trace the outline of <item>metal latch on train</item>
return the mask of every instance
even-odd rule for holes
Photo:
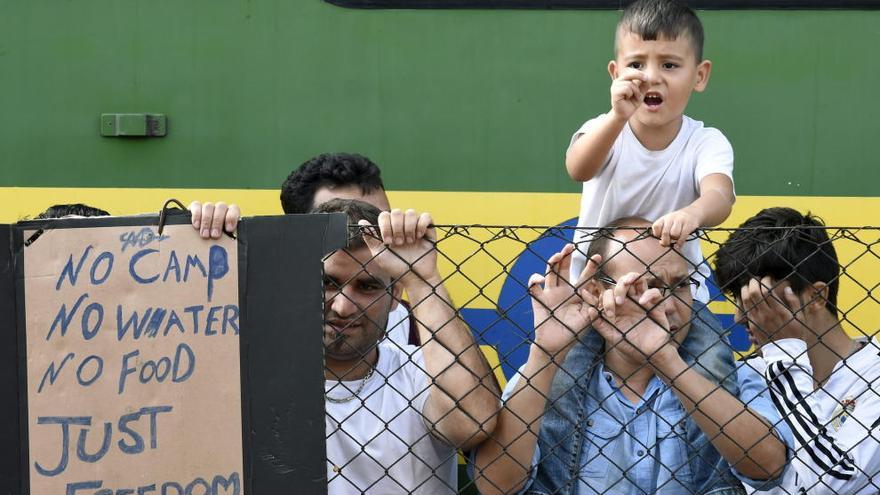
[[[165,114],[129,113],[109,113],[101,115],[101,135],[107,137],[164,137],[167,131],[166,118]]]

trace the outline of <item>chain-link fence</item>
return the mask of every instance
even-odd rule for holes
[[[327,460],[330,493],[520,493],[625,494],[654,493],[880,493],[880,434],[876,429],[880,420],[880,348],[873,339],[880,317],[880,228],[762,226],[702,231],[698,239],[704,259],[695,261],[682,246],[665,246],[644,226],[584,230],[583,242],[571,245],[577,227],[436,226],[433,240],[403,239],[389,246],[355,236],[348,250],[338,251],[324,260]]]

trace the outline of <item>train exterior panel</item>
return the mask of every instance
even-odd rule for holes
[[[381,166],[394,205],[430,210],[442,224],[559,225],[577,216],[579,185],[567,178],[562,161],[571,133],[584,121],[609,108],[606,66],[611,56],[616,10],[402,9],[351,9],[318,0],[257,0],[118,2],[7,1],[2,2],[0,43],[0,105],[4,110],[0,133],[0,217],[7,222],[33,215],[55,202],[87,202],[120,214],[153,211],[167,198],[237,201],[247,214],[280,214],[277,189],[290,170],[307,158],[324,151],[355,151],[369,156]],[[705,55],[715,63],[707,93],[693,95],[687,114],[725,132],[735,148],[737,204],[725,226],[734,226],[764,206],[789,205],[821,215],[829,225],[878,225],[880,214],[876,144],[880,106],[873,84],[880,79],[876,48],[880,43],[880,10],[701,10],[707,36]],[[102,137],[102,114],[163,114],[167,120],[163,137]],[[486,277],[485,297],[469,298],[475,288],[464,282],[453,286],[457,301],[469,301],[467,310],[494,311],[506,280],[488,263],[473,269]],[[880,279],[877,263],[858,266],[861,285],[844,283],[842,302],[855,305]],[[876,308],[853,313],[856,326],[870,334],[877,330]],[[522,254],[522,245],[502,248],[510,261]],[[730,304],[720,301],[712,305],[718,314],[731,314]],[[818,2],[813,6],[834,8],[835,2]],[[487,316],[476,312],[472,324]]]

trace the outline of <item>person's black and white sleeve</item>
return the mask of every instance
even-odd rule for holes
[[[814,390],[813,371],[808,355],[806,343],[798,339],[782,339],[762,346],[762,353],[767,365],[765,372],[771,398],[793,433],[796,446],[794,465],[795,469],[788,470],[780,487],[780,493],[856,494],[880,492],[880,420],[869,416],[880,416],[880,397],[868,387],[862,397],[857,398],[858,407],[836,433],[832,434],[818,416],[820,400],[833,400],[836,395],[833,390],[818,391]]]

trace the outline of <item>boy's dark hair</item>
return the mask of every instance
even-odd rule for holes
[[[104,210],[79,203],[75,204],[59,204],[51,206],[37,216],[36,219],[56,219],[71,216],[91,217],[106,216],[111,216],[108,212]]]
[[[703,57],[704,31],[701,23],[695,12],[682,3],[675,0],[637,0],[626,7],[617,26],[618,33],[621,30],[640,36],[643,40],[657,40],[661,38],[674,40],[683,35],[688,36],[691,41],[698,63],[702,61]]]
[[[280,198],[284,212],[288,214],[295,213],[305,213],[312,209],[316,191],[323,187],[358,186],[364,194],[368,194],[378,189],[384,189],[380,170],[377,165],[367,158],[358,154],[338,153],[330,153],[320,155],[305,162],[298,168],[291,173],[282,185]]]
[[[380,212],[378,208],[368,203],[358,200],[336,198],[316,206],[307,213],[345,213],[348,218],[348,240],[347,249],[354,250],[362,248],[366,246],[362,236],[360,228],[357,225],[360,220],[365,220],[372,225],[377,225]]]
[[[808,213],[804,215],[793,209],[785,207],[766,208],[744,222],[717,251],[715,262],[715,277],[721,290],[735,297],[739,295],[739,290],[752,279],[769,276],[778,281],[787,281],[795,292],[799,293],[817,281],[827,284],[828,292],[826,307],[833,315],[837,315],[837,300],[840,267],[835,249],[821,219]]]

